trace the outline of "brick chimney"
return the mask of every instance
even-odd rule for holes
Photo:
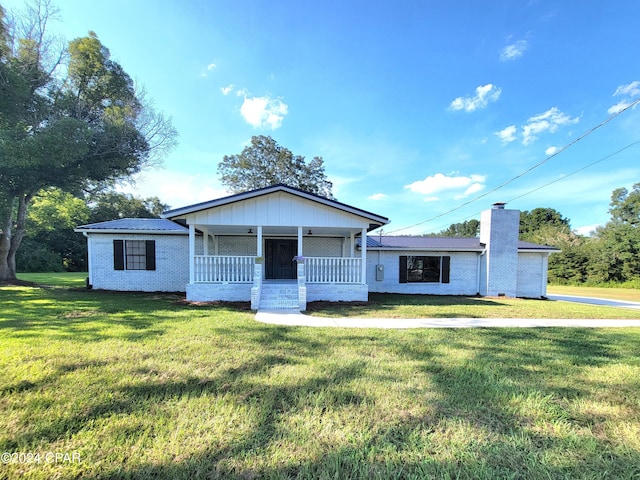
[[[518,243],[520,210],[505,209],[505,203],[494,203],[492,208],[481,213],[480,242],[485,245],[485,251],[482,255],[480,275],[480,294],[487,296],[500,296],[515,297],[517,289],[518,253]]]

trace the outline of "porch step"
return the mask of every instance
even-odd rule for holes
[[[264,282],[262,285],[262,289],[259,308],[262,310],[268,310],[299,309],[298,287],[297,284],[291,283],[270,283]]]

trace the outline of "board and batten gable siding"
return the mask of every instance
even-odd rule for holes
[[[450,295],[475,295],[478,289],[477,284],[478,253],[474,252],[421,251],[417,250],[387,251],[379,251],[369,250],[367,257],[367,282],[370,292],[385,293]],[[400,283],[400,256],[450,256],[450,271],[449,283]],[[379,263],[384,266],[384,281],[376,281],[376,267]]]
[[[173,292],[185,291],[189,278],[188,243],[188,237],[184,235],[123,234],[90,234],[88,238],[91,264],[91,283],[94,289],[129,291],[143,291],[152,292],[156,291]],[[114,240],[151,240],[155,241],[155,270],[116,270],[114,263]]]
[[[293,226],[300,225],[306,228],[321,227],[350,228],[369,228],[370,220],[345,211],[284,192],[276,192],[265,195],[182,215],[175,218],[185,218],[189,224],[214,225],[251,225],[274,226]]]

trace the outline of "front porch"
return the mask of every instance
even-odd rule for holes
[[[238,227],[234,226],[189,225],[190,281],[186,288],[188,301],[250,301],[253,309],[257,310],[262,305],[278,305],[283,304],[276,298],[265,299],[265,296],[291,296],[290,290],[282,294],[273,288],[262,289],[264,282],[287,281],[294,285],[297,291],[297,308],[305,311],[307,301],[366,301],[368,297],[368,288],[366,284],[366,248],[356,248],[356,235],[366,235],[366,230],[326,228],[282,227],[272,228],[259,225]],[[333,255],[317,255],[322,253],[328,253]],[[295,235],[287,234],[295,230]]]
[[[304,309],[308,300],[349,301],[355,300],[366,301],[368,296],[366,265],[367,246],[365,241],[356,249],[356,237],[366,238],[367,232],[387,223],[387,218],[329,199],[283,185],[275,185],[166,212],[166,216],[189,227],[189,281],[186,289],[188,299],[200,301],[223,300],[251,301],[253,308],[259,308],[263,282],[274,280],[290,280],[297,286],[300,309]]]

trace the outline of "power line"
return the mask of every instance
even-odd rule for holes
[[[565,179],[591,167],[603,161],[613,157],[634,146],[640,144],[640,139],[629,144],[624,147],[582,167],[558,178],[526,192],[510,199],[505,203],[510,203],[523,197],[540,190]],[[480,212],[476,212],[476,213],[468,216],[462,219],[463,221],[476,216],[480,214]]]
[[[529,168],[523,172],[515,176],[490,190],[467,201],[449,210],[412,225],[400,228],[387,233],[392,234],[418,226],[449,214],[460,209],[485,197],[504,187],[534,170],[582,140],[610,122],[624,112],[636,106],[640,102],[639,98],[621,110],[611,115],[607,118],[555,152]],[[633,144],[625,148],[632,146]]]

